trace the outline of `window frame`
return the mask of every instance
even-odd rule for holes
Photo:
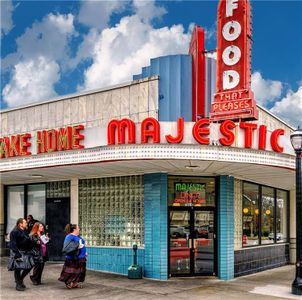
[[[289,220],[290,206],[290,192],[287,190],[266,185],[244,180],[242,182],[242,197],[241,202],[243,205],[244,185],[245,183],[249,184],[253,184],[258,186],[258,207],[259,211],[258,226],[258,245],[247,245],[243,244],[243,239],[241,238],[242,249],[265,246],[280,245],[289,243],[290,224]],[[267,244],[263,244],[262,241],[262,193],[263,187],[273,188],[274,200],[274,239],[273,243]],[[278,190],[286,193],[287,201],[286,205],[287,221],[286,219],[287,225],[287,233],[286,240],[282,242],[278,242],[277,239],[277,192]],[[241,225],[242,231],[243,229],[243,206],[241,210],[242,217],[242,221]],[[243,236],[243,230],[241,235]]]

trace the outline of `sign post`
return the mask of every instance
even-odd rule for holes
[[[218,8],[218,21],[217,38],[218,42],[217,57],[217,72],[216,93],[211,108],[210,117],[212,121],[233,120],[243,120],[241,119],[253,120],[258,118],[258,113],[254,99],[253,93],[250,86],[251,76],[251,20],[250,5],[248,0],[220,0]]]

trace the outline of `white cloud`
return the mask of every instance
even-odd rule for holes
[[[264,106],[265,106],[269,103],[272,102],[281,96],[282,90],[283,87],[281,81],[266,80],[263,78],[260,72],[256,72],[252,74],[251,83],[251,87],[253,91],[255,96],[255,100],[260,104]]]
[[[165,8],[163,7],[157,6],[155,5],[155,1],[138,0],[134,0],[133,3],[134,9],[136,13],[136,14],[141,20],[145,22],[149,22],[152,20],[156,18],[161,18],[167,12]]]
[[[298,127],[298,125],[302,126],[302,85],[301,85],[296,92],[290,91],[287,94],[283,99],[275,103],[273,107],[270,110],[270,111],[294,126]]]
[[[78,17],[78,21],[86,26],[95,28],[100,30],[106,27],[109,20],[113,12],[117,12],[125,6],[127,2],[125,1],[82,1],[81,6]]]
[[[98,39],[94,47],[93,58],[93,64],[85,71],[84,86],[79,88],[90,89],[109,85],[131,80],[133,74],[139,73],[142,67],[148,65],[151,58],[170,54],[187,53],[190,39],[190,34],[186,34],[182,25],[175,25],[170,28],[166,27],[156,29],[143,18],[137,15],[121,18],[119,25],[103,30]],[[143,10],[141,6],[139,10],[141,14]],[[159,17],[159,12],[155,14]]]
[[[19,56],[23,58],[31,58],[35,56],[46,56],[54,60],[59,59],[63,59],[66,55],[68,51],[68,43],[70,38],[76,34],[73,23],[74,21],[74,16],[70,14],[66,15],[60,15],[48,14],[40,23],[34,23],[31,28],[27,28],[24,34],[16,40],[18,51]]]
[[[60,77],[59,71],[60,69],[57,63],[41,56],[37,59],[24,61],[17,64],[14,67],[13,75],[9,83],[3,88],[3,96],[9,107],[11,107],[19,105],[42,100],[57,95],[53,87],[54,83],[58,81]]]
[[[0,1],[1,7],[1,23],[0,21],[1,27],[1,37],[8,34],[11,30],[13,28],[13,24],[12,15],[14,8],[12,1],[12,0],[2,0]]]
[[[34,23],[31,27],[26,29],[25,33],[16,40],[17,47],[17,51],[9,55],[2,60],[3,71],[12,71],[10,80],[2,92],[4,101],[10,106],[18,105],[38,100],[42,100],[55,96],[54,85],[60,77],[59,73],[68,60],[69,44],[70,39],[77,34],[74,27],[74,16],[70,14],[66,15],[56,14],[51,13],[44,17],[42,21]],[[33,82],[28,82],[26,78],[30,78]],[[23,79],[20,76],[28,77]]]

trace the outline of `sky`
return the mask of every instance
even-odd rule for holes
[[[216,49],[216,25],[218,1],[144,1],[140,0],[124,1],[24,1],[1,0],[1,109],[11,108],[30,103],[43,101],[60,96],[108,86],[132,80],[132,75],[140,73],[141,68],[148,65],[151,58],[165,55],[187,53],[192,29],[196,24],[206,29],[206,50]],[[302,0],[294,1],[259,1],[251,1],[253,37],[252,54],[252,86],[257,104],[261,105],[294,127],[302,126]]]

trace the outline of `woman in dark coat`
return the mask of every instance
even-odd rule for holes
[[[44,226],[40,222],[36,222],[33,226],[30,234],[30,238],[35,242],[35,245],[33,249],[34,257],[35,264],[33,270],[33,275],[29,276],[31,280],[34,285],[38,285],[41,284],[41,280],[42,274],[47,256],[47,252],[46,245],[49,239],[47,233],[46,235],[42,240],[41,236],[43,235],[44,230]]]
[[[66,259],[59,279],[58,280],[64,282],[67,288],[73,288],[82,287],[79,285],[85,281],[86,269],[86,258],[87,254],[85,245],[85,241],[80,235],[80,229],[78,225],[74,224],[67,224],[65,228],[67,235],[64,240],[63,253]]]

